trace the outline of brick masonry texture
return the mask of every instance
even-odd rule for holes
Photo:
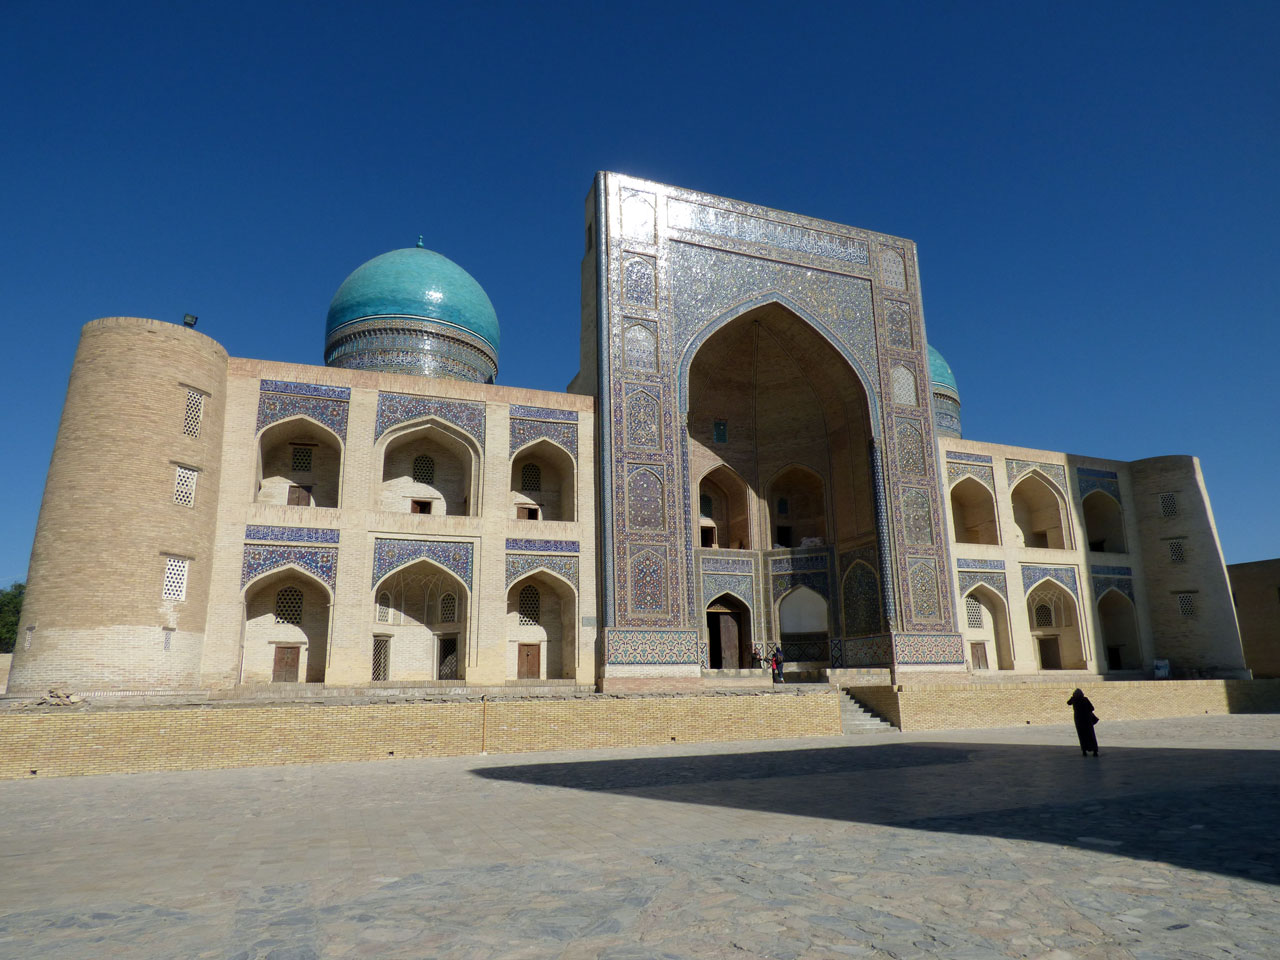
[[[855,699],[904,731],[1071,723],[1072,711],[1065,703],[1077,685],[1092,702],[1101,721],[1099,732],[1102,736],[1107,721],[1152,719],[1212,714],[1280,712],[1280,681],[1197,680],[1193,681],[993,684],[925,684],[897,686],[859,687],[852,690]]]
[[[83,712],[9,712],[0,731],[0,779],[100,774],[383,759],[648,745],[652,744],[838,735],[842,725],[835,691],[822,693],[518,701],[242,707],[114,708]]]

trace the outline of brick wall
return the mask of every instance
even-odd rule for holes
[[[1072,722],[1072,710],[1065,703],[1077,685],[1084,690],[1102,721],[1253,712],[1280,712],[1280,681],[1201,680],[1197,681],[992,684],[923,684],[895,687],[857,687],[853,692],[856,699],[905,731],[958,728],[983,728],[1032,724],[1060,724]]]
[[[110,708],[56,712],[9,711],[0,727],[0,779],[78,775],[380,759],[627,746],[664,743],[839,735],[840,711],[836,693],[824,693],[644,698],[348,705],[294,705],[250,707]]]

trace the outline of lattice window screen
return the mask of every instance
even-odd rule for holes
[[[446,593],[440,598],[439,615],[439,619],[441,623],[454,623],[457,619],[457,600],[455,595],[451,593]]]
[[[1193,594],[1186,593],[1177,595],[1179,611],[1182,616],[1187,618],[1195,616],[1196,612],[1195,598]]]
[[[297,625],[301,623],[302,616],[303,598],[301,590],[292,586],[285,586],[277,592],[275,604],[275,623],[280,624],[290,624]]]
[[[373,658],[371,676],[372,681],[385,681],[389,679],[389,654],[390,638],[384,637],[375,637],[373,644]]]
[[[312,472],[313,466],[313,447],[295,446],[292,449],[292,455],[291,468],[294,473],[308,473]]]
[[[976,598],[971,596],[966,598],[966,606],[967,624],[969,628],[980,629],[984,626],[982,607],[981,602]]]
[[[1185,551],[1184,542],[1181,538],[1168,541],[1170,561],[1174,563],[1185,563]]]
[[[525,492],[540,492],[542,485],[542,473],[541,468],[538,464],[532,463],[525,463],[521,469],[521,490]]]
[[[391,599],[388,593],[384,592],[379,595],[378,600],[376,617],[377,621],[385,623],[390,621],[390,617]]]
[[[1035,627],[1050,627],[1054,625],[1053,620],[1053,612],[1052,607],[1047,604],[1041,604],[1036,606],[1034,611]]]
[[[413,480],[418,483],[430,485],[435,483],[435,459],[429,455],[420,455],[414,458],[412,469]]]
[[[1177,498],[1174,493],[1162,493],[1159,497],[1161,515],[1166,518],[1176,516],[1178,511]]]
[[[189,561],[185,558],[167,557],[162,590],[162,598],[166,600],[180,601],[185,600]]]
[[[530,584],[521,589],[518,602],[519,612],[519,624],[528,626],[540,624],[540,595],[538,590],[534,585]]]
[[[199,437],[204,399],[204,394],[188,389],[183,424],[183,434],[192,437]]]
[[[193,506],[198,472],[193,469],[178,466],[176,470],[174,502],[187,507]]]

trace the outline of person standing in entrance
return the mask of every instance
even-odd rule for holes
[[[1087,756],[1091,751],[1096,758],[1099,754],[1098,744],[1094,727],[1098,722],[1092,703],[1078,687],[1067,702],[1074,710],[1074,723],[1083,755]]]
[[[783,659],[779,648],[775,648],[771,656],[770,661],[774,683],[780,683],[785,682],[783,676]]]

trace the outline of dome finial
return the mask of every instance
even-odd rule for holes
[[[423,239],[423,235],[420,234],[418,238],[416,246],[420,249],[425,249]]]

